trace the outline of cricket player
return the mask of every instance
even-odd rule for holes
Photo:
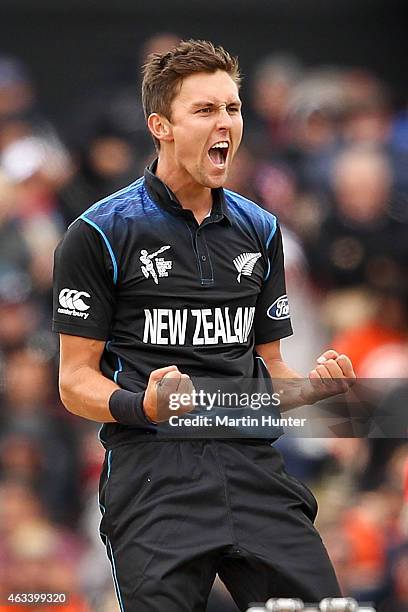
[[[271,437],[170,439],[159,435],[160,425],[170,420],[171,410],[157,402],[159,389],[191,390],[195,378],[251,379],[260,385],[267,379],[296,379],[300,381],[290,406],[304,405],[346,391],[355,378],[350,359],[331,350],[321,355],[305,381],[282,360],[279,340],[292,334],[285,286],[281,235],[277,219],[254,203],[223,188],[242,137],[243,124],[239,92],[240,78],[237,60],[208,41],[184,41],[167,54],[150,56],[144,69],[142,97],[148,127],[156,145],[157,158],[137,181],[90,207],[71,225],[56,252],[53,329],[61,334],[60,391],[63,403],[71,413],[103,424],[100,436],[107,453],[100,480],[101,533],[111,565],[121,612],[203,612],[215,577],[218,573],[241,611],[251,602],[276,597],[298,597],[310,602],[341,595],[335,574],[313,522],[318,509],[313,495],[303,484],[288,474]]]

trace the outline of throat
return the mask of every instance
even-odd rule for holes
[[[200,226],[204,219],[206,218],[211,214],[212,208],[212,204],[208,209],[202,212],[194,211],[192,211],[197,222]]]
[[[213,201],[211,189],[201,187],[198,192],[187,190],[179,190],[175,193],[183,209],[190,210],[200,225],[206,216],[211,213]]]

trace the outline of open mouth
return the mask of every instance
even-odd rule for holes
[[[208,154],[213,164],[219,168],[224,168],[228,154],[229,148],[229,142],[225,141],[218,142],[209,149]]]

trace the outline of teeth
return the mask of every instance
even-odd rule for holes
[[[213,148],[228,148],[228,146],[229,146],[227,142],[220,142],[213,145],[212,149]]]

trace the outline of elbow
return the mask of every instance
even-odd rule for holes
[[[64,375],[60,373],[59,380],[59,392],[61,401],[64,406],[69,412],[73,414],[77,414],[75,407],[76,403],[75,400],[73,387],[74,387],[72,379],[66,374]]]

